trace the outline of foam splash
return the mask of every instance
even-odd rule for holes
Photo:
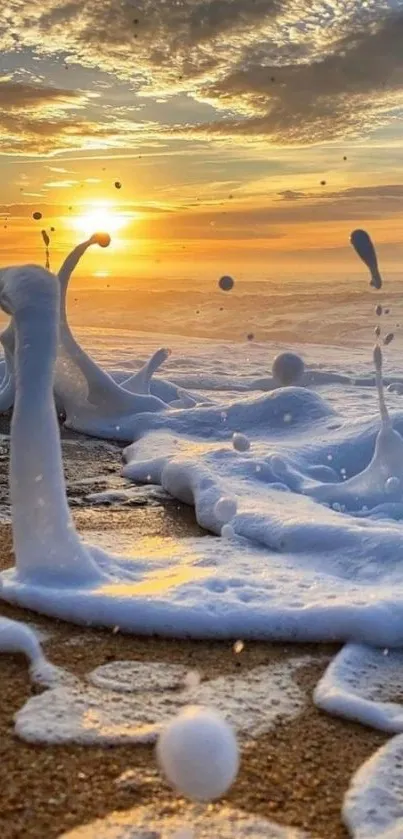
[[[403,805],[402,801],[403,783],[403,735],[398,735],[380,749],[367,761],[362,765],[353,778],[345,798],[343,808],[343,819],[353,839],[400,839],[403,834]]]
[[[403,651],[369,647],[357,644],[347,644],[333,660],[314,691],[314,699],[317,706],[332,714],[361,722],[372,727],[391,733],[403,732],[403,692],[402,687]]]
[[[64,670],[55,666],[47,659],[42,650],[40,633],[32,628],[28,624],[0,617],[0,653],[23,653],[29,661],[29,673],[32,681],[45,687],[50,687],[65,681],[66,675]]]

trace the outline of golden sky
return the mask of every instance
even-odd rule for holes
[[[180,276],[216,271],[269,276],[273,270],[359,270],[348,242],[351,229],[366,227],[378,245],[383,262],[396,269],[401,262],[403,179],[399,176],[403,157],[402,131],[403,79],[403,0],[121,0],[33,0],[28,4],[10,0],[0,8],[0,170],[3,194],[0,209],[0,246],[2,263],[44,259],[40,231],[46,228],[51,238],[52,267],[56,268],[68,248],[99,229],[107,229],[113,238],[111,248],[102,254],[102,270],[118,270],[122,275],[173,274]],[[99,253],[91,250],[86,261],[87,271],[101,271]],[[43,219],[31,218],[36,210]]]

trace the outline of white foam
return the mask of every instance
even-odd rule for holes
[[[15,717],[15,729],[18,736],[30,742],[53,744],[72,743],[103,746],[129,743],[154,742],[164,724],[190,703],[210,707],[220,712],[241,736],[258,736],[268,731],[279,718],[293,718],[299,714],[305,702],[305,696],[294,680],[295,670],[312,660],[306,657],[301,657],[204,682],[186,686],[186,669],[165,663],[133,662],[115,662],[99,667],[89,675],[90,685],[74,679],[29,699]]]
[[[41,641],[50,636],[40,632],[27,624],[0,617],[0,652],[11,653],[23,653],[28,659],[30,663],[29,670],[32,681],[43,686],[50,686],[64,682],[66,674],[64,670],[53,665],[44,654],[41,647]]]
[[[403,732],[403,690],[402,685],[403,651],[375,648],[354,644],[347,644],[332,661],[316,688],[314,694],[315,703],[321,708],[333,714],[355,720],[391,733]]]
[[[308,839],[308,834],[295,828],[281,826],[258,816],[254,816],[242,811],[221,805],[218,812],[212,808],[200,810],[200,805],[189,806],[179,813],[160,815],[155,807],[137,807],[132,810],[113,813],[105,818],[61,834],[58,839],[91,839],[95,836],[99,839],[173,839],[174,832],[186,830],[196,831],[197,839],[258,839]]]
[[[395,737],[379,750],[361,766],[354,776],[344,800],[343,811],[343,819],[353,839],[401,839],[403,832],[403,734]]]

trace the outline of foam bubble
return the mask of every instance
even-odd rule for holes
[[[159,739],[157,746],[157,754],[159,763],[163,772],[174,788],[191,799],[201,801],[208,801],[220,798],[228,791],[237,776],[239,765],[239,755],[237,742],[233,730],[221,716],[212,710],[195,706],[186,709],[166,726]]]
[[[216,503],[214,509],[214,513],[217,519],[221,522],[226,523],[230,521],[236,514],[237,510],[237,503],[235,499],[227,496],[222,496]]]
[[[235,432],[232,437],[232,441],[234,449],[240,452],[244,452],[250,450],[250,442],[249,438],[245,435],[240,433]]]
[[[274,360],[272,370],[273,376],[282,386],[288,386],[297,382],[302,378],[305,368],[303,360],[299,355],[291,352],[285,352],[278,355]]]

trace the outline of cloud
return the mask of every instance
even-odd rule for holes
[[[69,181],[67,180],[62,180],[58,181],[45,182],[43,187],[50,188],[71,188],[77,185],[78,181],[74,180]]]
[[[68,66],[73,67],[75,63],[112,74],[115,78],[130,82],[138,95],[164,99],[182,92],[202,106],[208,104],[215,109],[216,117],[203,122],[195,109],[189,109],[189,124],[161,128],[166,135],[178,133],[187,137],[206,136],[220,140],[239,138],[288,145],[307,145],[344,138],[357,138],[389,122],[403,104],[403,0],[322,0],[135,0],[122,0],[117,6],[115,0],[33,0],[28,4],[10,0],[0,14],[0,49],[14,51],[28,47],[43,55],[67,55]],[[43,101],[25,84],[26,91],[19,91],[21,107],[49,107],[50,102],[63,108],[80,107],[79,94],[65,91],[65,99],[49,90]],[[0,95],[7,99],[9,80],[0,84]],[[121,106],[116,118],[125,120]]]
[[[154,131],[154,127],[145,123],[138,123],[122,120],[107,120],[103,121],[85,119],[74,115],[68,116],[63,113],[46,116],[43,112],[33,113],[22,110],[17,112],[0,110],[0,149],[2,154],[15,155],[33,155],[33,156],[78,150],[102,150],[140,146],[149,133]]]
[[[9,81],[0,83],[0,149],[3,154],[41,153],[59,148],[81,147],[84,138],[102,133],[102,128],[83,119],[79,114],[88,104],[93,95],[82,91],[58,88],[38,83],[25,83]],[[81,138],[79,143],[73,141],[75,137]]]
[[[41,84],[25,83],[10,81],[2,81],[0,84],[0,110],[25,111],[45,112],[49,110],[53,110],[55,106],[63,109],[84,107],[87,103],[90,96],[95,94],[86,94],[80,91],[63,89]]]
[[[277,194],[285,201],[296,201],[306,197],[306,193],[301,191],[289,190],[283,190]]]

